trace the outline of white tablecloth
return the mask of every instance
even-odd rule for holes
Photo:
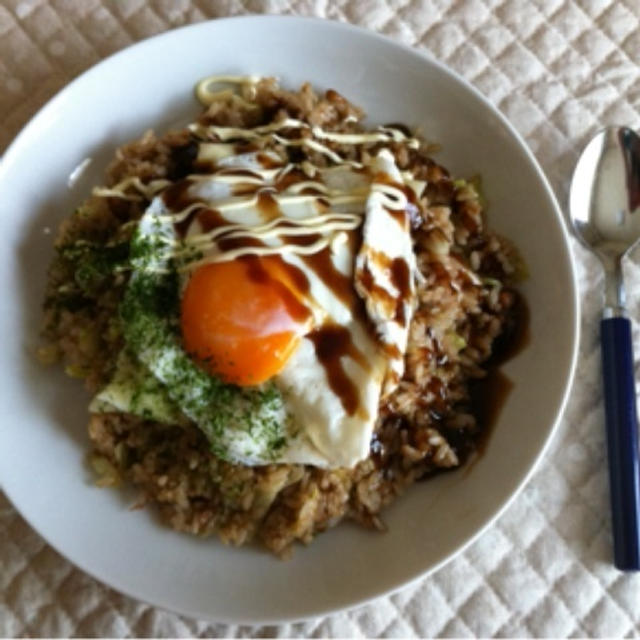
[[[251,636],[640,636],[640,575],[623,575],[612,568],[597,334],[602,279],[596,262],[574,243],[584,307],[578,376],[561,428],[541,468],[508,512],[462,555],[420,583],[357,610],[299,624],[255,628],[211,624],[168,613],[120,595],[74,568],[41,540],[0,494],[0,635],[61,636],[185,636],[200,635]],[[377,0],[206,1],[168,0],[0,0],[0,153],[39,106],[78,73],[114,51],[150,35],[193,21],[248,12],[295,13],[353,22],[430,52],[470,81],[512,121],[537,156],[563,204],[577,152],[599,125],[620,123],[640,128],[640,3],[636,0]],[[640,319],[640,288],[631,287],[631,311]],[[640,267],[630,265],[630,277],[640,284]]]

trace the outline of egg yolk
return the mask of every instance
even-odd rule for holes
[[[181,304],[181,327],[184,346],[187,352],[201,363],[206,370],[227,382],[243,386],[257,385],[269,379],[281,370],[298,345],[311,314],[287,279],[281,258],[246,256],[235,260],[204,265],[193,273],[183,293]]]

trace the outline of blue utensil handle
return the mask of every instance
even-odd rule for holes
[[[633,354],[630,319],[622,317],[606,318],[601,321],[601,336],[609,470],[614,546],[614,561],[617,568],[625,571],[640,570],[640,454],[638,442],[638,425],[634,377]]]

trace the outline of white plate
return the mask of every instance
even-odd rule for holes
[[[563,407],[573,373],[578,335],[578,305],[567,235],[555,199],[536,161],[510,125],[471,87],[433,60],[371,33],[337,23],[294,18],[246,17],[198,24],[152,38],[111,57],[77,79],[45,106],[19,135],[0,163],[0,191],[2,197],[0,270],[4,287],[0,328],[3,362],[0,378],[0,405],[5,416],[0,434],[0,481],[7,495],[36,530],[76,565],[122,592],[181,613],[219,621],[260,622],[300,619],[355,605],[396,588],[443,564],[484,529],[506,506],[528,479],[546,446]],[[90,193],[116,147],[151,127],[160,130],[199,111],[191,93],[197,80],[212,73],[258,73],[278,76],[284,85],[294,87],[309,79],[317,88],[334,88],[365,108],[372,122],[402,122],[420,126],[428,137],[443,144],[440,161],[460,177],[481,172],[490,204],[491,226],[518,242],[532,273],[523,290],[531,308],[531,345],[505,368],[516,384],[491,435],[486,453],[474,466],[416,486],[384,514],[389,533],[373,533],[347,523],[319,537],[308,549],[298,548],[292,560],[283,563],[258,550],[226,548],[214,539],[200,540],[160,527],[148,511],[130,511],[123,494],[95,488],[83,463],[86,448],[87,396],[78,382],[65,379],[60,371],[39,367],[34,358],[46,266],[51,256],[51,229]],[[88,156],[92,164],[72,189],[66,184],[74,168]]]

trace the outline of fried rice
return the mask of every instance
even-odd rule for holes
[[[497,352],[523,331],[522,301],[514,286],[524,269],[513,245],[487,229],[478,182],[451,178],[449,172],[430,157],[433,148],[424,142],[418,151],[399,141],[390,145],[399,169],[411,168],[428,185],[412,220],[412,237],[421,279],[417,286],[418,305],[411,321],[404,376],[395,391],[381,403],[368,457],[350,469],[323,469],[307,465],[273,464],[252,467],[228,462],[213,455],[205,435],[189,420],[170,425],[120,412],[91,414],[88,427],[91,449],[89,456],[99,486],[115,487],[128,482],[140,491],[139,505],[151,504],[164,522],[176,530],[202,536],[216,534],[224,542],[238,546],[255,540],[279,556],[288,553],[296,541],[309,543],[315,535],[348,517],[369,528],[384,529],[380,511],[415,482],[466,463],[490,426],[474,405],[474,391],[497,365]],[[57,254],[50,267],[44,311],[44,346],[39,353],[44,362],[62,361],[68,375],[81,378],[93,394],[110,379],[123,344],[118,308],[129,275],[110,268],[109,259],[81,271],[67,248],[81,241],[107,244],[130,235],[129,222],[139,220],[149,201],[92,196],[61,224],[56,241]],[[297,92],[284,91],[271,79],[260,80],[249,100],[232,97],[214,102],[197,120],[206,125],[253,127],[290,117],[337,132],[362,131],[363,112],[334,90],[318,95],[308,83]],[[119,149],[107,172],[107,186],[136,176],[143,184],[158,179],[177,180],[192,171],[194,152],[191,131],[184,129],[157,136],[151,131]],[[302,153],[319,167],[328,160],[319,153],[288,149],[298,162]],[[354,150],[332,141],[331,148],[346,157]]]

